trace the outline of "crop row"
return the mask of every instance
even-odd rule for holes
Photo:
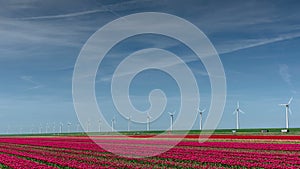
[[[202,143],[187,141],[182,141],[176,146],[172,148],[174,141],[166,140],[128,139],[130,140],[114,139],[99,139],[95,141],[104,147],[109,147],[109,149],[117,154],[128,157],[121,157],[108,152],[86,137],[57,137],[55,138],[0,138],[0,152],[4,155],[22,161],[14,163],[23,164],[22,160],[31,162],[35,165],[50,165],[50,167],[93,168],[148,168],[154,166],[157,168],[173,167],[190,168],[202,168],[205,166],[210,168],[217,167],[229,167],[233,166],[237,167],[254,168],[300,168],[300,146],[297,144],[281,144],[249,143],[227,142],[208,142]],[[132,158],[139,157],[150,156],[158,152],[165,152],[157,154],[155,157],[145,158]],[[282,153],[282,151],[295,152],[293,153]],[[0,163],[7,165],[5,162],[0,161]],[[252,150],[265,150],[263,151],[254,151]]]

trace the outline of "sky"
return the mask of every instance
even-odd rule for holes
[[[290,127],[300,127],[300,79],[298,74],[300,70],[299,48],[300,40],[300,2],[290,0],[260,1],[240,1],[230,0],[222,1],[192,0],[188,1],[170,0],[157,1],[143,0],[120,1],[114,0],[92,0],[88,1],[80,0],[48,0],[40,1],[36,0],[10,1],[0,0],[0,109],[0,133],[6,133],[45,132],[58,131],[60,122],[64,124],[63,130],[67,132],[67,123],[71,123],[70,130],[81,130],[73,104],[72,93],[72,78],[75,63],[82,48],[91,35],[106,24],[114,20],[127,15],[143,12],[159,12],[171,14],[183,18],[198,27],[209,39],[219,54],[226,76],[227,90],[226,105],[218,128],[235,128],[235,117],[233,113],[239,100],[241,108],[245,113],[240,115],[240,128],[285,128],[285,109],[277,104],[287,103],[290,98],[294,98],[291,104]],[[200,96],[200,108],[210,108],[211,93],[209,76],[203,64],[187,46],[172,38],[160,35],[147,34],[134,36],[124,40],[113,47],[105,57],[99,66],[95,82],[95,91],[98,105],[109,124],[112,117],[116,118],[115,130],[127,130],[127,120],[120,115],[114,106],[111,94],[111,79],[115,70],[125,57],[136,51],[148,48],[159,48],[170,51],[176,54],[190,67],[198,84]],[[169,116],[167,112],[178,111],[180,103],[180,92],[175,80],[169,75],[162,71],[152,69],[141,72],[133,79],[129,89],[131,102],[139,111],[147,111],[150,105],[148,98],[150,92],[154,89],[160,89],[164,91],[168,101],[164,112],[160,118],[151,123],[151,129],[156,130],[167,129],[169,125]],[[136,130],[146,130],[146,124],[132,124],[131,129]],[[98,123],[92,123],[89,130],[97,130]],[[197,119],[192,129],[198,129],[199,124]],[[203,114],[206,119],[208,110]],[[146,62],[152,62],[150,57]]]

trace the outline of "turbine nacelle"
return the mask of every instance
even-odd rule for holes
[[[110,121],[113,123],[117,122],[116,121],[114,116],[113,119]]]
[[[170,113],[172,112],[168,112],[169,115],[173,117],[175,113],[175,112]]]
[[[147,113],[147,118],[148,120],[152,118],[150,115],[150,113]]]
[[[288,103],[284,104],[279,104],[279,106],[283,106],[286,107],[287,111],[291,114],[292,114],[292,112],[290,108],[290,105],[293,99],[293,97],[291,97]]]
[[[199,114],[203,115],[202,114],[207,110],[205,109],[201,109],[203,110],[198,109]]]

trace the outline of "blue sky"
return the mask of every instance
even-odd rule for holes
[[[0,1],[0,75],[1,79],[0,88],[0,133],[37,131],[40,125],[45,129],[46,124],[53,130],[54,125],[57,131],[59,122],[71,122],[73,130],[78,122],[72,100],[72,77],[74,65],[81,49],[84,44],[93,33],[109,22],[122,16],[139,12],[162,12],[172,14],[183,18],[191,22],[204,32],[218,51],[225,70],[227,81],[227,102],[219,128],[235,128],[235,117],[232,113],[239,99],[242,110],[247,114],[242,114],[240,120],[242,128],[277,127],[285,127],[284,108],[277,105],[287,102],[291,96],[295,97],[291,106],[293,113],[290,117],[290,127],[300,127],[300,79],[298,75],[300,71],[299,47],[300,41],[300,3],[296,1],[202,1],[156,1],[144,0],[122,1],[108,0],[102,1],[64,0],[66,1],[47,0],[43,1],[31,0],[13,1]],[[172,51],[186,61],[196,77],[199,87],[201,98],[201,106],[208,108],[210,104],[210,83],[206,72],[202,64],[186,46],[171,38],[155,35],[139,35],[126,40],[117,45],[110,51],[101,64],[96,79],[96,93],[99,105],[109,121],[115,115],[117,119],[116,130],[127,130],[125,119],[118,115],[112,103],[110,92],[110,82],[113,71],[126,55],[144,48],[155,47]],[[147,98],[150,91],[156,88],[164,90],[169,100],[166,111],[178,110],[179,96],[178,87],[172,78],[161,71],[150,70],[141,73],[133,80],[130,90],[132,102],[139,110],[146,110],[149,106]],[[170,125],[167,113],[152,124],[153,129],[165,129]],[[145,130],[145,125],[135,124],[132,128],[138,130]],[[96,130],[98,124],[92,124]],[[193,128],[197,129],[198,123]]]

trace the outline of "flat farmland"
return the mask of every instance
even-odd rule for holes
[[[77,168],[267,168],[271,169],[276,168],[300,168],[300,136],[286,135],[211,135],[206,142],[199,142],[199,135],[188,134],[182,141],[176,142],[180,137],[180,135],[171,135],[163,135],[155,138],[150,135],[142,135],[126,137],[122,136],[94,136],[92,141],[88,136],[0,136],[0,164],[1,168]],[[156,151],[163,151],[167,146],[168,150],[152,157],[145,157]],[[112,153],[98,145],[103,145],[110,147],[116,153]],[[205,135],[201,137],[207,138]],[[175,144],[175,146],[169,146]]]

